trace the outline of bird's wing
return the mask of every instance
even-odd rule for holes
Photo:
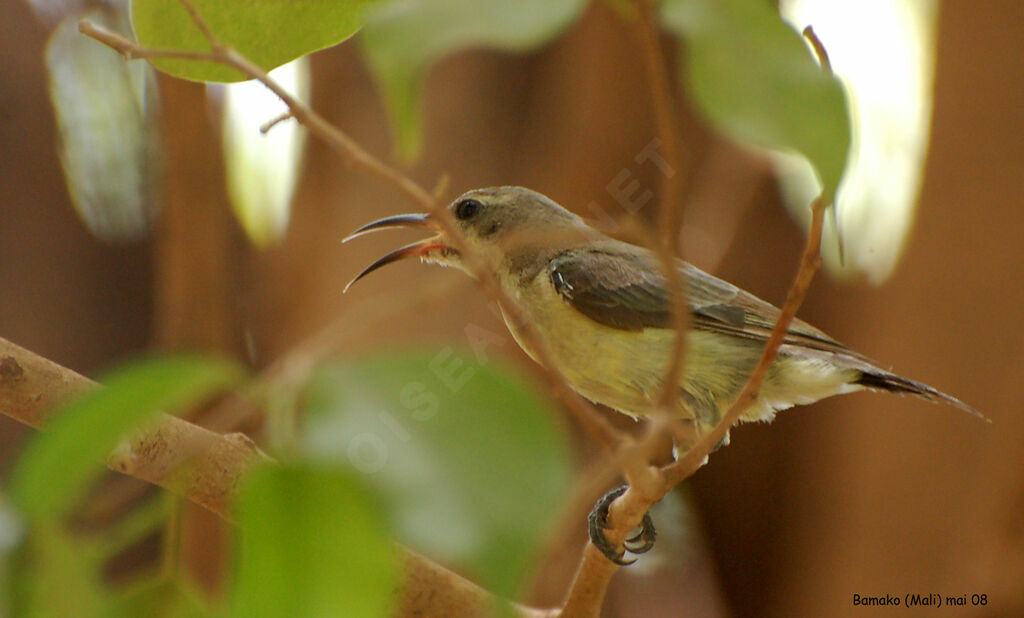
[[[558,255],[549,263],[548,274],[556,291],[577,311],[602,324],[624,330],[639,330],[646,327],[671,328],[671,295],[657,259],[648,251],[633,247],[621,248],[616,241],[584,249],[572,249]],[[692,327],[732,336],[763,341],[767,339],[779,315],[778,309],[750,294],[689,264],[678,260],[679,270],[686,283],[687,296]],[[856,356],[860,356],[819,330],[800,320],[793,320],[784,343]]]
[[[646,327],[669,327],[671,319],[671,301],[664,279],[656,269],[649,269],[629,255],[606,253],[601,251],[573,249],[558,255],[549,263],[548,273],[557,292],[579,312],[600,323],[623,330],[640,330]]]

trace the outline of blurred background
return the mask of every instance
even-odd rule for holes
[[[852,595],[987,594],[987,606],[967,609],[977,615],[1024,615],[1024,420],[1014,388],[1024,371],[1024,284],[1024,61],[1020,49],[1024,3],[992,0],[980,3],[940,2],[932,134],[916,225],[894,274],[882,287],[817,278],[800,316],[888,367],[957,396],[993,419],[991,426],[950,408],[878,394],[857,394],[783,412],[772,425],[742,426],[684,490],[693,507],[694,545],[672,564],[650,574],[618,574],[607,605],[607,616],[674,615],[840,616],[871,611],[852,606]],[[384,234],[341,246],[343,235],[370,219],[415,208],[378,179],[352,171],[320,142],[308,141],[287,236],[275,247],[260,250],[250,246],[228,207],[217,118],[200,85],[159,77],[164,160],[160,216],[149,238],[125,244],[107,244],[90,235],[73,210],[61,172],[43,57],[48,32],[24,2],[10,2],[0,30],[0,335],[87,376],[118,359],[150,349],[209,349],[225,351],[262,368],[302,340],[342,320],[341,355],[409,342],[467,346],[467,323],[501,335],[505,342],[493,348],[542,382],[537,368],[519,351],[472,282],[461,274],[409,263],[391,267],[343,296],[342,287],[356,272],[399,241]],[[424,154],[408,173],[429,188],[448,175],[446,200],[470,188],[500,184],[529,185],[584,216],[622,211],[607,189],[625,171],[643,187],[657,188],[657,168],[634,160],[655,135],[637,39],[604,3],[595,3],[568,33],[535,54],[513,55],[483,52],[462,53],[436,65],[427,79]],[[785,211],[769,163],[711,133],[683,102],[679,106],[687,156],[683,252],[690,261],[776,304],[784,298],[804,237]],[[375,154],[390,157],[392,136],[377,92],[354,45],[344,44],[312,56],[312,105]],[[9,468],[28,430],[0,415],[0,476]],[[573,555],[529,595],[540,604],[558,603],[578,553]],[[580,435],[575,440],[581,471],[602,453]],[[209,532],[196,523],[196,546]]]

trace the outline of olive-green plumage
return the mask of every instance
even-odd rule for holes
[[[644,416],[660,395],[674,341],[671,325],[671,293],[657,257],[646,249],[607,237],[542,194],[520,187],[495,187],[466,192],[449,206],[466,242],[521,309],[574,389],[589,399],[633,416]],[[716,423],[742,387],[758,359],[779,313],[775,307],[682,261],[676,261],[685,286],[691,319],[678,407],[680,416],[693,419],[701,432]],[[838,394],[868,388],[915,395],[935,401],[944,401],[972,413],[978,413],[956,399],[923,384],[892,374],[805,322],[795,319],[754,405],[743,415],[743,420],[771,420],[777,410]],[[408,256],[465,269],[459,254],[441,235],[397,250],[368,267],[356,279],[388,263]],[[403,215],[369,223],[348,238],[386,227],[414,225],[436,227],[429,215]],[[510,320],[505,319],[514,337],[529,355],[537,357]]]

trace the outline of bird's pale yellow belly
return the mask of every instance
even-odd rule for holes
[[[660,328],[648,328],[638,331],[621,330],[597,322],[576,311],[554,289],[544,272],[530,285],[519,289],[520,306],[526,308],[528,319],[545,343],[551,356],[573,388],[586,398],[635,417],[646,415],[660,395],[674,342],[673,331]],[[714,425],[739,392],[757,361],[763,345],[757,341],[692,329],[687,336],[686,360],[678,406],[679,416],[686,418],[696,418],[702,426]],[[776,410],[817,400],[849,389],[847,383],[856,378],[855,372],[839,369],[824,361],[797,360],[785,354],[784,348],[764,384],[760,398],[743,416],[744,420],[770,420]],[[511,332],[522,348],[536,360],[536,354],[524,343],[520,332],[506,319]]]

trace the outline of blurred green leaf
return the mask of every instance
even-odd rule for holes
[[[143,236],[157,216],[159,206],[154,198],[159,156],[158,131],[156,118],[157,96],[152,68],[144,63],[127,63],[118,53],[78,32],[77,23],[83,17],[117,32],[127,32],[130,28],[125,12],[108,9],[93,9],[84,13],[68,15],[56,28],[47,45],[45,57],[49,80],[49,91],[59,130],[59,153],[70,197],[79,216],[94,235],[106,241],[131,241]]]
[[[278,0],[191,0],[197,11],[220,42],[233,48],[265,70],[269,70],[305,54],[338,44],[356,33],[363,24],[366,7],[377,0],[293,0],[286,2]],[[193,22],[179,0],[132,0],[132,20],[139,43],[148,47],[205,52],[210,50],[208,42]],[[180,78],[197,81],[239,81],[247,78],[235,70],[210,62],[160,59],[152,62],[160,70]]]
[[[130,617],[135,616],[172,616],[176,618],[205,618],[213,615],[211,606],[193,587],[178,579],[156,578],[143,581],[130,587],[119,594],[117,599],[112,602],[110,615]]]
[[[578,19],[586,5],[585,0],[520,0],[513,2],[502,0],[389,0],[373,10],[360,39],[369,66],[383,93],[396,135],[398,152],[405,159],[414,159],[421,147],[420,95],[425,70],[445,55],[472,47],[483,47],[514,52],[526,52],[549,42]]]
[[[666,0],[662,5],[662,19],[666,26],[683,37],[686,43],[680,64],[689,97],[716,128],[738,139],[773,149],[798,151],[810,160],[821,177],[827,198],[833,197],[846,165],[850,141],[850,120],[841,84],[819,67],[799,34],[782,21],[769,0]]]
[[[398,580],[398,564],[394,546],[386,532],[379,513],[364,487],[344,473],[307,466],[264,466],[251,472],[242,490],[238,510],[239,551],[236,564],[237,578],[233,593],[233,609],[236,616],[305,616],[359,618],[375,618],[388,615]]]
[[[570,468],[565,438],[554,421],[555,414],[541,397],[522,380],[494,363],[484,365],[449,348],[435,354],[417,352],[380,354],[348,364],[323,367],[312,380],[306,396],[308,421],[302,440],[310,456],[344,463],[362,472],[386,496],[392,518],[402,540],[435,557],[470,567],[484,586],[500,595],[512,595],[520,584],[538,545],[569,490]]]
[[[143,542],[155,534],[164,532],[174,510],[180,507],[180,497],[170,492],[154,492],[154,494],[111,523],[104,522],[103,534],[89,535],[83,540],[94,547],[109,559]],[[87,511],[91,503],[86,508],[75,510],[75,517],[84,519],[86,529],[90,526],[89,514],[83,515],[83,511]],[[108,519],[110,511],[106,511]]]
[[[782,0],[779,4],[782,17],[798,28],[810,23],[827,48],[835,73],[844,85],[851,114],[853,140],[848,164],[836,197],[835,218],[826,218],[822,237],[821,252],[826,272],[837,278],[866,278],[871,284],[879,285],[892,275],[907,244],[915,220],[929,144],[933,102],[938,0],[874,0],[866,2],[839,3],[828,0]],[[782,197],[792,216],[806,229],[811,219],[807,204],[822,188],[809,164],[802,157],[773,152],[772,158]],[[869,37],[872,45],[863,44]]]
[[[219,359],[197,356],[171,356],[147,359],[131,363],[99,378],[102,385],[67,404],[48,421],[46,431],[35,436],[18,460],[11,479],[11,498],[29,518],[37,518],[60,515],[100,471],[104,460],[123,436],[160,411],[170,413],[239,381],[243,374],[236,364]]]
[[[12,615],[29,617],[72,616],[105,616],[110,598],[102,583],[99,552],[75,542],[62,526],[52,519],[35,520],[25,542],[19,549],[12,571]]]

